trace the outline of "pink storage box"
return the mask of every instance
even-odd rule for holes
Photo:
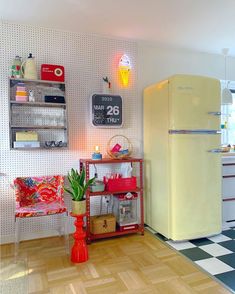
[[[17,101],[26,102],[28,101],[28,96],[15,96],[15,100]]]
[[[26,87],[22,86],[17,86],[17,90],[15,91],[24,91],[22,92],[26,91]]]

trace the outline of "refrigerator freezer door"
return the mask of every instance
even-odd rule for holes
[[[171,239],[176,240],[192,239],[216,234],[221,232],[221,206],[222,201],[221,196],[221,154],[208,152],[210,150],[218,147],[220,143],[220,135],[201,135],[195,134],[187,135],[175,134],[169,135],[170,151],[170,164],[171,170],[170,175],[171,191],[170,212],[171,218],[170,222],[171,232]]]
[[[182,75],[176,75],[169,79],[169,97],[170,101],[169,105],[170,109],[169,122],[169,129],[178,129],[193,130],[197,129],[220,130],[220,82],[216,79],[198,76]]]

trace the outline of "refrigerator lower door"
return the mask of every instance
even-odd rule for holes
[[[170,238],[174,240],[182,240],[202,237],[220,233],[222,224],[221,215],[222,206],[221,187],[221,155],[218,153],[208,152],[212,149],[216,149],[220,144],[220,135],[194,134],[174,134],[169,135],[170,155],[170,229]]]

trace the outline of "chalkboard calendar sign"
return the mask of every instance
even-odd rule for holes
[[[123,122],[122,119],[123,119],[122,114],[122,98],[120,95],[100,94],[93,94],[91,98],[92,102],[92,122],[93,126],[100,127],[121,127]]]

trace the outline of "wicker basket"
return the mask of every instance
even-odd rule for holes
[[[116,219],[114,215],[112,214],[105,214],[107,215],[92,216],[90,222],[91,225],[90,230],[92,234],[102,234],[106,233],[115,232],[116,228]]]
[[[110,157],[114,159],[122,159],[129,158],[132,152],[133,148],[133,147],[129,139],[126,137],[122,135],[115,135],[109,139],[107,146],[107,152]],[[121,148],[122,149],[116,152],[111,150],[116,146],[118,146],[118,144]]]

